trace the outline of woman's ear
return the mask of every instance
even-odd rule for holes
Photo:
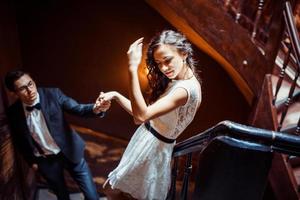
[[[185,52],[182,52],[180,53],[183,60],[186,60],[188,56],[189,55]]]
[[[186,60],[187,58],[187,53],[183,53],[185,54],[182,54],[181,58],[182,56],[182,60]]]

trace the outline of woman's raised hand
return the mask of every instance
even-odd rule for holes
[[[142,54],[143,37],[137,40],[133,43],[130,46],[128,51],[127,52],[128,57],[129,61],[129,68],[133,70],[137,70],[140,63],[141,62]]]

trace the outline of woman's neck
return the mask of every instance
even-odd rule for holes
[[[192,70],[188,67],[187,67],[183,70],[185,70],[182,76],[179,76],[175,79],[178,80],[184,80],[191,79],[194,75]]]

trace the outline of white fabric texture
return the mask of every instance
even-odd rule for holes
[[[166,199],[171,180],[171,166],[172,153],[175,143],[166,143],[158,139],[147,130],[144,124],[142,124],[137,129],[131,139],[124,153],[118,166],[108,176],[108,181],[112,188],[116,188],[128,193],[136,199],[155,200],[153,199],[162,200]],[[185,80],[172,81],[163,96],[167,95],[171,95],[174,90],[179,87],[184,88],[188,94],[188,99],[185,105],[177,108],[174,110],[164,115],[151,120],[150,121],[151,126],[158,132],[165,137],[173,139],[176,139],[192,121],[201,102],[201,89],[198,81],[194,76],[191,79]]]

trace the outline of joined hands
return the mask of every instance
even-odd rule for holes
[[[96,114],[101,112],[105,112],[109,109],[111,105],[111,101],[110,99],[106,100],[107,99],[102,98],[102,95],[106,93],[102,92],[101,92],[98,98],[97,98],[95,103],[94,106],[93,110]]]

